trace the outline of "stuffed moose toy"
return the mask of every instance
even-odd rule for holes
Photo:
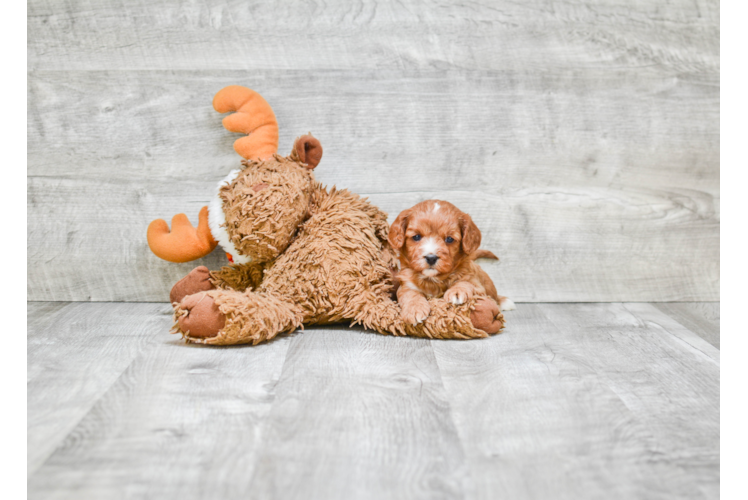
[[[322,158],[322,145],[309,134],[297,139],[288,158],[277,155],[278,125],[270,105],[257,93],[242,86],[229,86],[216,93],[212,104],[219,113],[235,112],[222,120],[226,129],[246,135],[235,142],[234,149],[245,158],[242,169],[232,171],[218,186],[216,197],[200,211],[198,227],[193,227],[184,213],[173,217],[171,231],[165,220],[155,220],[149,225],[147,237],[150,248],[159,257],[172,262],[187,262],[207,255],[220,243],[232,264],[214,272],[199,266],[174,285],[170,295],[176,322],[173,329],[189,342],[222,345],[262,342],[304,326],[348,322],[385,334],[448,339],[482,338],[503,329],[503,317],[497,304],[490,298],[479,297],[457,306],[440,299],[430,299],[431,314],[420,324],[406,324],[401,318],[399,305],[392,299],[395,286],[393,272],[398,264],[397,254],[388,242],[387,215],[366,200],[348,190],[328,189],[316,181],[312,172]]]

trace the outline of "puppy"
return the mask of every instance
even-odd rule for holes
[[[497,258],[490,252],[480,249],[481,233],[469,215],[461,211],[451,203],[439,200],[426,200],[399,214],[390,229],[388,236],[389,243],[399,254],[401,269],[395,276],[400,285],[397,290],[397,298],[401,306],[403,320],[414,325],[424,321],[430,313],[428,298],[442,298],[454,304],[461,304],[478,295],[488,296],[494,299],[502,310],[512,310],[515,306],[510,299],[498,295],[492,280],[473,260],[480,257]]]

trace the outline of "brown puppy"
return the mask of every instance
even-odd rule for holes
[[[480,249],[481,233],[469,215],[461,211],[451,203],[439,200],[426,200],[399,214],[390,228],[388,239],[392,247],[398,251],[401,268],[396,277],[400,284],[396,295],[401,306],[403,320],[412,324],[420,323],[428,317],[430,310],[427,298],[442,298],[454,304],[461,304],[476,296],[487,296],[493,298],[503,311],[514,309],[514,304],[510,299],[498,295],[494,285],[489,276],[473,260],[482,257],[496,257],[489,252]]]

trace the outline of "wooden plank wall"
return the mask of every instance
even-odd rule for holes
[[[228,83],[256,88],[272,103],[280,122],[282,154],[288,152],[295,136],[312,131],[324,145],[325,155],[316,173],[319,180],[365,194],[393,217],[401,210],[429,197],[449,200],[473,215],[484,235],[484,246],[496,252],[503,261],[484,265],[503,293],[519,301],[719,301],[719,1],[695,0],[470,2],[256,2],[152,0],[135,2],[30,0],[28,4],[28,300],[165,301],[171,285],[194,265],[161,262],[146,248],[145,233],[148,221],[186,211],[193,220],[214,191],[214,184],[239,163],[231,145],[235,137],[220,127],[221,117],[210,108],[213,94]],[[215,268],[226,262],[218,251],[201,262]]]

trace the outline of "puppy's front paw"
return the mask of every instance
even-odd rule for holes
[[[401,317],[405,323],[415,325],[421,323],[430,315],[430,306],[426,300],[416,301],[405,304],[402,305]]]
[[[456,287],[450,289],[445,292],[444,297],[445,300],[455,305],[460,305],[464,303],[471,298],[472,294],[465,289]]]

